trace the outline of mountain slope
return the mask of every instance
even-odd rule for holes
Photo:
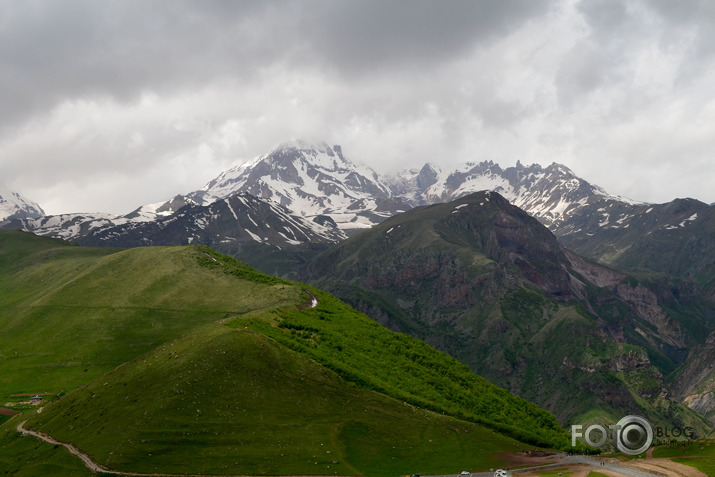
[[[19,194],[8,189],[0,185],[0,222],[7,220],[27,218],[38,218],[46,214],[39,205],[34,202],[28,200]]]
[[[173,214],[150,221],[132,222],[119,226],[100,229],[75,240],[77,244],[95,246],[132,247],[155,245],[181,245],[192,243],[206,245],[239,258],[266,271],[277,275],[290,276],[305,260],[304,255],[313,255],[315,250],[321,250],[346,237],[327,216],[316,216],[310,220],[290,213],[283,207],[270,201],[258,199],[248,194],[237,193],[204,206],[188,204],[184,206]]]
[[[469,467],[501,465],[498,451],[525,447],[502,434],[541,444],[567,445],[566,435],[551,415],[484,380],[451,358],[410,337],[393,334],[326,293],[262,274],[229,257],[203,247],[148,247],[125,250],[80,247],[20,232],[1,232],[0,237],[0,324],[5,332],[0,347],[0,398],[12,404],[17,393],[50,393],[42,411],[21,416],[32,427],[74,444],[108,467],[156,472],[228,473],[243,474],[304,472],[324,474],[329,467],[347,474],[391,475],[423,468],[437,474],[457,462]],[[8,431],[18,416],[0,430],[0,462],[7,458],[3,449],[17,449]]]
[[[613,265],[623,269],[655,271],[691,280],[710,291],[710,296],[715,299],[715,276],[712,271],[715,264],[715,208],[698,201],[690,199],[679,199],[670,203],[654,206],[648,216],[655,215],[656,224],[652,225],[645,223],[631,226],[634,230],[627,247],[622,247],[622,251],[610,260]]]
[[[688,279],[692,274],[703,275],[708,284],[712,250],[707,234],[711,231],[709,206],[690,199],[658,205],[640,203],[612,195],[582,179],[561,164],[502,167],[492,162],[468,163],[448,171],[431,164],[393,176],[381,177],[371,169],[348,160],[340,146],[296,141],[283,144],[266,154],[240,164],[226,171],[200,189],[159,203],[145,205],[126,215],[96,214],[69,214],[47,217],[16,217],[0,224],[0,228],[25,230],[93,245],[129,246],[201,243],[219,248],[272,273],[291,275],[315,252],[308,243],[330,244],[381,222],[391,216],[414,206],[451,201],[482,189],[495,191],[546,225],[566,247],[593,260],[626,268],[644,268]],[[237,195],[243,197],[254,196],[251,202],[282,217],[301,224],[282,224],[291,229],[298,227],[297,235],[272,233],[245,207],[234,199]],[[703,238],[689,239],[689,254],[675,256],[670,235],[682,241],[675,228],[685,232],[702,229]],[[702,266],[697,263],[701,256],[709,257]],[[255,229],[249,219],[259,224],[260,231]],[[302,243],[297,250],[291,250],[296,242]]]
[[[418,208],[387,220],[370,231],[344,241],[320,255],[307,267],[306,278],[330,291],[391,328],[410,333],[455,356],[477,372],[512,391],[555,412],[562,423],[569,422],[596,409],[610,416],[638,409],[656,421],[699,420],[668,400],[662,377],[684,361],[688,348],[701,341],[700,330],[712,328],[712,315],[698,308],[700,301],[688,308],[691,321],[681,322],[659,303],[659,296],[648,287],[620,273],[582,260],[559,246],[554,236],[542,225],[497,194],[482,191],[450,203]]]
[[[174,198],[171,207],[156,206],[152,209],[157,215],[151,220],[146,210],[139,211],[120,217],[97,214],[77,214],[8,221],[4,228],[27,230],[37,234],[65,238],[81,245],[109,247],[125,247],[181,245],[193,243],[207,245],[238,257],[269,272],[288,276],[305,261],[304,255],[314,255],[313,250],[321,250],[345,237],[328,216],[316,216],[310,220],[291,214],[280,205],[245,194],[238,193],[204,206]],[[180,205],[179,210],[172,210]]]
[[[578,177],[567,167],[554,163],[545,168],[537,164],[525,166],[518,162],[515,167],[502,168],[490,161],[478,163],[467,163],[453,170],[442,171],[437,165],[427,164],[420,170],[407,171],[388,179],[394,193],[404,195],[412,204],[419,205],[452,201],[475,191],[493,190],[546,225],[566,248],[591,259],[621,269],[659,272],[686,279],[691,279],[708,288],[713,288],[715,277],[710,271],[715,263],[715,244],[712,239],[715,229],[715,215],[713,207],[694,199],[678,199],[662,204],[646,204],[609,194],[601,188]]]

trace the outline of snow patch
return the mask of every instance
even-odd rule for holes
[[[223,200],[226,204],[229,210],[237,222],[239,222],[237,215],[231,205],[228,199],[227,198]]]
[[[278,232],[279,235],[283,237],[286,241],[288,243],[292,245],[298,245],[302,243],[302,242],[288,238],[286,235],[281,232]]]
[[[251,237],[253,240],[259,243],[263,243],[263,240],[257,235],[251,232],[247,229],[244,229]]]

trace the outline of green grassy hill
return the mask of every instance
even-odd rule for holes
[[[43,405],[41,414],[28,410],[0,426],[0,467],[27,472],[28,461],[48,475],[73,475],[71,457],[45,444],[18,437],[13,428],[20,420],[65,442],[71,442],[108,468],[152,472],[227,474],[295,474],[394,475],[415,472],[436,473],[489,468],[504,463],[499,453],[529,447],[525,442],[561,447],[569,441],[552,415],[483,380],[455,360],[410,337],[390,332],[327,294],[311,288],[264,275],[230,258],[198,246],[118,250],[83,248],[18,232],[0,233],[0,325],[4,331],[0,347],[0,398],[12,404],[20,393],[48,393],[63,396]]]
[[[4,331],[0,344],[0,399],[14,393],[57,393],[73,389],[191,329],[239,313],[296,302],[299,298],[300,289],[287,283],[263,284],[234,278],[201,266],[196,258],[203,252],[176,247],[118,250],[77,247],[19,232],[3,232],[0,236],[0,328]]]
[[[377,393],[355,386],[311,360],[250,329],[237,330],[221,325],[207,325],[146,355],[56,402],[27,423],[63,441],[71,441],[107,467],[131,471],[180,473],[189,471],[213,474],[279,475],[284,474],[395,475],[413,471],[436,473],[448,469],[496,466],[499,451],[515,451],[525,446],[473,424],[423,410]]]

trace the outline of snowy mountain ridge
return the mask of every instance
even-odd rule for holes
[[[172,214],[159,216],[154,220],[145,220],[144,216],[138,219],[124,221],[118,225],[98,229],[88,234],[82,234],[77,241],[85,245],[113,246],[176,245],[195,243],[205,244],[214,246],[235,247],[242,243],[249,242],[273,246],[277,248],[308,243],[335,243],[346,237],[328,220],[308,221],[299,216],[291,215],[288,210],[276,203],[254,197],[248,194],[236,193],[206,205],[188,204]]]
[[[278,146],[268,153],[240,163],[217,176],[200,189],[161,202],[145,205],[126,215],[92,214],[67,214],[50,217],[35,215],[5,221],[3,228],[20,228],[39,234],[73,240],[103,234],[105,230],[114,229],[121,235],[141,228],[139,224],[165,223],[186,207],[196,213],[205,207],[238,194],[252,196],[257,200],[274,204],[284,214],[301,223],[301,229],[312,229],[312,237],[322,243],[333,242],[379,223],[391,216],[417,206],[451,201],[477,191],[488,190],[494,191],[539,220],[563,241],[570,236],[582,239],[615,233],[638,225],[654,206],[658,212],[660,206],[636,202],[610,193],[578,177],[566,166],[555,163],[545,167],[538,164],[526,166],[517,161],[515,166],[503,168],[491,161],[467,162],[449,169],[428,163],[420,168],[382,176],[370,168],[347,159],[340,146],[321,142],[292,141]],[[690,215],[659,213],[657,221],[646,230],[689,227],[702,217],[691,210]],[[291,244],[277,236],[272,236],[282,244]],[[252,239],[263,244],[265,237]],[[209,222],[196,218],[198,225]],[[219,234],[210,240],[219,240]]]
[[[503,169],[492,161],[484,161],[479,163],[467,162],[453,169],[445,171],[433,164],[425,164],[422,169],[405,171],[391,177],[388,181],[396,192],[404,194],[405,198],[413,205],[423,205],[451,201],[477,191],[488,190],[497,192],[515,205],[523,209],[553,230],[563,226],[570,218],[579,214],[587,205],[597,202],[612,202],[636,205],[640,203],[621,197],[609,194],[600,187],[593,185],[578,177],[566,166],[554,163],[546,167],[535,164],[525,167],[518,160],[516,166]]]

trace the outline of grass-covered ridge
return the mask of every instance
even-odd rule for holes
[[[265,275],[229,257],[200,246],[113,250],[84,248],[26,234],[0,233],[0,324],[4,332],[0,345],[0,397],[7,401],[13,393],[50,393],[63,396],[44,405],[42,413],[27,412],[0,426],[0,462],[14,467],[24,459],[11,453],[27,451],[41,456],[47,466],[67,466],[64,454],[18,441],[13,429],[20,419],[62,441],[70,442],[109,468],[140,471],[233,474],[296,474],[392,475],[415,472],[427,473],[496,467],[501,463],[498,453],[528,447],[524,442],[561,447],[568,439],[550,414],[482,380],[459,363],[415,339],[389,331],[329,295],[309,287]]]
[[[328,294],[311,288],[309,293],[319,301],[315,308],[280,308],[271,312],[272,320],[262,318],[237,319],[229,324],[239,328],[248,326],[317,361],[358,386],[375,390],[417,406],[486,425],[523,441],[542,446],[565,446],[565,434],[554,417],[547,412],[474,374],[469,368],[443,353],[439,353],[423,342],[404,334],[390,332],[367,317]]]
[[[526,446],[476,425],[416,408],[378,393],[352,385],[319,364],[250,329],[235,330],[221,325],[207,325],[146,355],[61,399],[27,423],[65,441],[71,441],[109,468],[143,472],[197,472],[215,474],[279,475],[284,474],[396,475],[412,471],[436,473],[455,465],[474,469],[499,465],[499,451],[515,451]]]

